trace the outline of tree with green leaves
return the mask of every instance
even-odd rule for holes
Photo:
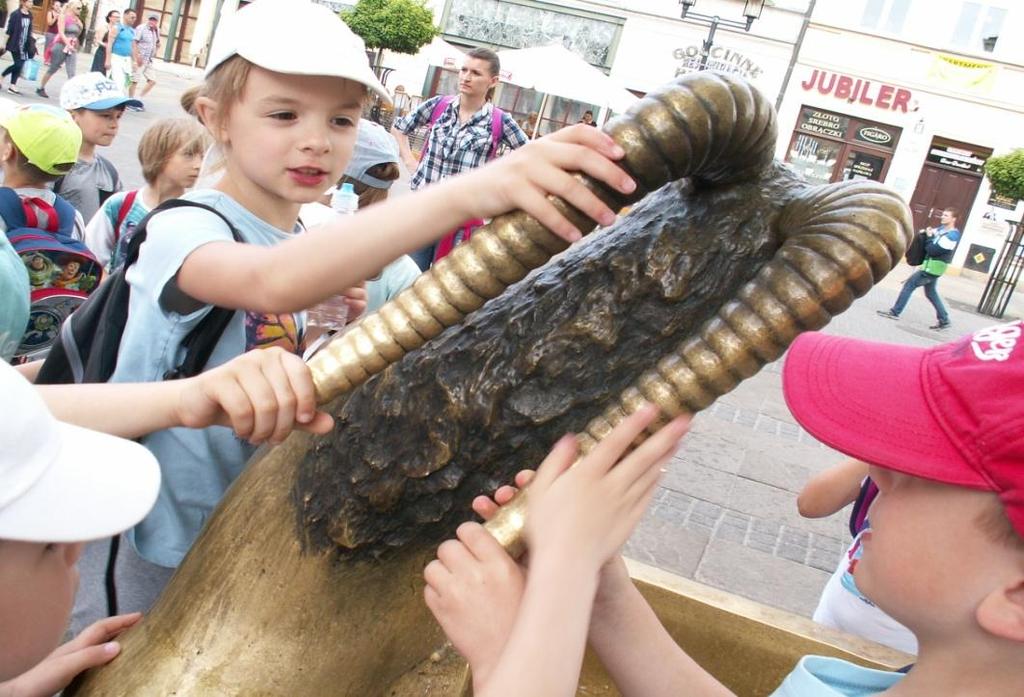
[[[1018,148],[1004,155],[989,157],[984,166],[985,173],[989,179],[993,190],[997,194],[1016,200],[1024,199],[1024,148]]]
[[[384,49],[407,54],[415,54],[438,34],[432,11],[425,4],[425,0],[358,0],[353,9],[342,11],[341,16],[353,31],[363,39],[368,49],[377,49],[374,64],[375,70],[379,73]]]

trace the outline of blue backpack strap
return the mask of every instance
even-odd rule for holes
[[[12,189],[8,187],[0,187],[0,216],[6,225],[8,231],[26,226],[26,219],[23,205],[21,197]]]
[[[877,486],[870,477],[865,477],[862,483],[860,491],[851,511],[849,522],[849,527],[852,537],[856,538],[859,533],[867,526],[867,521],[870,507],[877,495],[879,491]]]
[[[64,235],[70,236],[74,236],[74,226],[76,214],[76,210],[67,200],[60,196],[56,195],[53,206],[57,214],[58,222],[58,232]]]

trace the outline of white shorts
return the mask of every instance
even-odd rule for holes
[[[127,86],[132,74],[132,56],[122,56],[115,54],[110,54],[110,61],[111,68],[110,73],[110,77],[121,89],[127,93]]]
[[[916,655],[918,650],[916,638],[910,630],[877,607],[866,602],[845,588],[841,579],[848,565],[847,553],[844,552],[836,570],[830,578],[822,592],[818,605],[813,615],[813,620],[820,624],[853,634],[907,653]]]

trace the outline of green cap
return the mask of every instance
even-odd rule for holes
[[[8,103],[0,103],[0,126],[6,130],[11,140],[30,163],[48,174],[57,175],[65,174],[77,160],[82,141],[82,132],[67,111],[47,105],[18,105],[3,100]]]

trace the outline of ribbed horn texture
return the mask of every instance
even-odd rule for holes
[[[912,223],[906,205],[895,193],[875,183],[851,182],[812,189],[787,204],[779,222],[784,241],[777,253],[739,292],[736,298],[724,304],[695,334],[658,361],[655,368],[642,374],[603,414],[591,420],[578,436],[583,456],[618,424],[648,401],[658,406],[662,417],[649,429],[652,433],[669,418],[686,412],[697,413],[782,354],[800,332],[819,329],[861,297],[901,259],[912,236]],[[525,548],[522,533],[527,499],[525,491],[487,523],[487,528],[509,551],[518,555]]]
[[[516,212],[498,217],[421,276],[412,286],[315,355],[310,361],[319,403],[327,402],[355,387],[450,327],[566,248],[567,244],[526,213]],[[696,181],[720,184],[749,178],[764,170],[772,160],[776,131],[775,111],[760,93],[731,75],[704,72],[685,76],[647,95],[628,111],[607,124],[604,129],[626,152],[621,166],[637,181],[638,189],[626,197],[583,175],[575,175],[583,184],[614,209],[637,200],[672,180],[692,176]],[[561,199],[551,197],[557,208],[584,234],[591,232],[597,224]]]

